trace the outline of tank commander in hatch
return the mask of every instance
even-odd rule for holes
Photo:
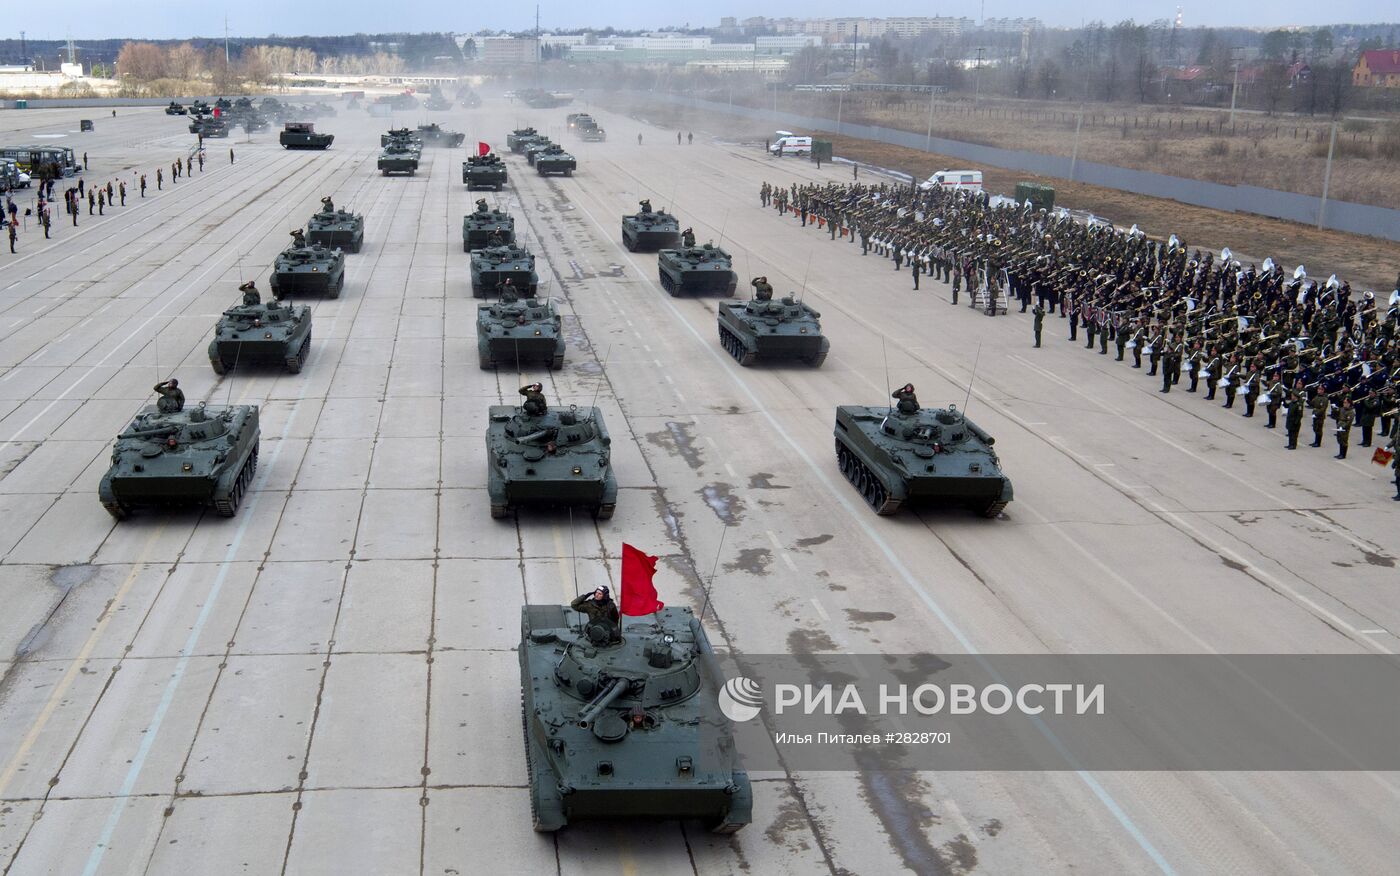
[[[480,214],[485,214],[490,212],[486,199],[482,198],[476,201],[476,212]]]
[[[243,294],[241,303],[245,306],[255,306],[261,303],[260,294],[256,288],[255,281],[250,280],[237,287]]]
[[[768,301],[772,299],[773,295],[773,289],[767,280],[766,276],[760,276],[750,281],[755,290],[754,298],[759,301]]]
[[[591,627],[595,625],[605,628],[607,642],[612,643],[620,641],[620,614],[617,606],[610,597],[610,592],[608,586],[600,586],[591,593],[580,595],[571,602],[571,608],[588,616],[587,626]],[[595,638],[590,634],[589,639]]]
[[[547,403],[542,391],[542,383],[532,383],[520,388],[519,393],[526,398],[521,406],[525,414],[535,416],[543,416],[547,411]]]
[[[694,247],[696,244],[696,239],[692,229],[688,227],[682,232],[682,242],[684,247]]]
[[[912,383],[908,383],[893,393],[892,397],[898,400],[897,409],[900,413],[909,414],[919,413],[920,406]]]
[[[654,212],[651,203],[649,199],[644,199],[639,202],[640,212],[648,214]]]
[[[304,235],[304,231],[302,229],[298,228],[289,233],[293,240],[293,246],[297,248],[304,248],[307,246]]]
[[[159,397],[157,401],[157,410],[162,413],[177,413],[182,411],[185,403],[185,397],[183,391],[178,388],[178,379],[171,378],[166,381],[156,384],[153,390]]]
[[[322,208],[322,212],[326,214],[331,214],[335,212],[333,201],[331,196],[326,196],[321,199]]]

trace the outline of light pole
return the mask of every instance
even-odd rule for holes
[[[1236,101],[1238,92],[1239,78],[1239,71],[1243,56],[1243,47],[1234,47],[1232,50],[1232,59],[1234,68],[1232,94],[1229,121],[1233,129],[1235,119]]]
[[[983,54],[986,47],[978,47],[975,74],[974,108],[977,106],[980,95],[980,71],[982,67]]]

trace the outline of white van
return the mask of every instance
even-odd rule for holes
[[[933,174],[927,180],[920,184],[921,190],[930,190],[936,188],[951,190],[965,191],[974,194],[980,194],[983,190],[983,177],[982,172],[974,170],[945,170]]]
[[[812,150],[812,138],[808,136],[799,136],[787,131],[775,131],[776,138],[769,148],[770,153],[780,156],[787,155],[809,155]]]

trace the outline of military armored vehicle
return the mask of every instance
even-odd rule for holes
[[[602,142],[606,141],[606,133],[604,129],[596,124],[595,121],[579,129],[579,138],[586,142]]]
[[[566,124],[568,129],[572,131],[576,130],[579,126],[582,120],[591,120],[591,116],[586,113],[571,113],[566,116]]]
[[[617,485],[610,466],[610,439],[599,408],[544,409],[543,401],[534,406],[528,397],[520,408],[508,405],[490,406],[487,434],[488,493],[492,517],[503,518],[520,506],[534,504],[588,507],[600,519],[610,518],[615,508]]]
[[[111,467],[99,483],[99,499],[106,510],[118,520],[128,517],[137,506],[211,506],[220,516],[233,517],[256,472],[260,432],[258,407],[242,405],[219,407],[200,404],[196,408],[165,411],[159,406],[146,406],[116,439],[111,456]]]
[[[521,129],[516,129],[507,136],[507,147],[512,152],[518,154],[522,153],[526,145],[540,137],[539,133],[532,127],[528,127]]]
[[[533,162],[540,176],[546,176],[552,174],[560,174],[570,177],[577,166],[576,157],[564,151],[558,144],[551,144],[534,155]]]
[[[403,143],[410,144],[421,151],[423,141],[418,131],[406,128],[392,129],[381,135],[381,148],[395,143]]]
[[[454,148],[461,146],[465,139],[464,133],[450,131],[443,129],[436,123],[418,125],[416,137],[425,145],[436,145]]]
[[[525,296],[535,294],[538,286],[538,276],[535,270],[535,257],[528,250],[511,244],[500,246],[487,246],[471,250],[471,280],[473,297],[484,298],[496,294],[497,287],[509,280],[517,295]]]
[[[364,230],[364,219],[362,215],[335,209],[328,199],[323,199],[324,209],[314,214],[308,222],[305,238],[309,243],[331,249],[338,248],[347,253],[359,253],[362,247]]]
[[[534,165],[539,154],[541,153],[552,145],[552,141],[544,137],[539,137],[525,146],[523,150],[523,154],[530,165]]]
[[[458,93],[458,104],[463,108],[471,109],[480,107],[482,103],[481,98],[471,88],[463,87]]]
[[[283,251],[275,260],[270,279],[270,288],[275,297],[297,294],[317,294],[332,298],[338,298],[344,285],[344,256],[342,250],[294,241],[293,244]]]
[[[494,153],[469,157],[462,165],[462,178],[469,191],[490,188],[500,192],[507,181],[507,169],[505,163]]]
[[[171,101],[165,109],[165,114],[170,115],[186,115],[187,111],[186,108],[174,101]]]
[[[221,97],[216,99],[214,107],[225,112],[232,109],[232,102],[226,98]]]
[[[523,723],[534,830],[551,833],[577,821],[608,818],[699,819],[712,832],[730,835],[752,821],[752,789],[746,772],[740,769],[729,724],[719,709],[719,693],[726,683],[702,626],[689,607],[664,607],[654,616],[620,618],[622,623],[587,619],[566,606],[527,604],[522,608],[522,641],[520,647]]]
[[[248,134],[268,129],[271,125],[266,118],[256,111],[250,111],[240,116],[242,126]]]
[[[188,113],[193,116],[208,115],[212,113],[212,109],[207,102],[200,100],[196,100],[191,103],[188,108]]]
[[[1013,497],[1012,483],[1000,469],[998,456],[992,448],[994,439],[952,406],[947,409],[923,409],[902,399],[897,407],[838,406],[834,430],[837,461],[841,471],[878,515],[894,514],[905,503],[958,504],[969,506],[989,519],[998,516]]]
[[[452,103],[444,97],[440,95],[431,95],[424,103],[424,108],[429,111],[437,112],[444,111],[452,110]]]
[[[659,276],[663,288],[674,297],[686,294],[712,294],[718,292],[728,296],[733,296],[737,286],[737,276],[731,267],[732,260],[726,252],[710,243],[696,246],[660,250],[658,261]]]
[[[415,150],[407,143],[396,141],[384,147],[378,159],[378,168],[384,176],[395,174],[405,174],[414,177],[419,164],[419,152]]]
[[[478,202],[477,210],[464,216],[463,225],[463,249],[467,252],[490,245],[493,235],[498,235],[502,244],[508,244],[514,242],[514,219],[503,210],[487,208],[483,200]]]
[[[717,312],[718,330],[722,345],[741,365],[748,366],[757,358],[799,360],[813,367],[819,367],[828,355],[829,341],[821,335],[820,313],[790,296],[777,301],[770,300],[728,301],[720,302]]]
[[[656,211],[649,210],[650,202],[644,200],[642,210],[635,214],[625,215],[622,220],[622,235],[623,243],[629,251],[652,250],[673,247],[680,241],[680,229],[678,219],[664,210]]]
[[[308,122],[287,122],[279,136],[279,143],[287,149],[306,149],[325,150],[331,145],[335,135],[326,133],[319,133],[315,131],[314,123]]]
[[[555,371],[563,366],[565,350],[559,311],[553,299],[528,297],[521,299],[512,295],[503,297],[499,302],[479,305],[477,326],[479,362],[481,368],[490,369],[501,363],[514,368],[529,362],[542,362]]]
[[[215,336],[208,349],[211,366],[216,374],[223,374],[237,366],[253,363],[275,362],[284,366],[289,373],[299,373],[309,353],[311,337],[311,312],[308,306],[289,306],[275,300],[266,303],[242,304],[225,311],[216,325]]]
[[[205,138],[226,138],[228,134],[228,127],[223,117],[204,116],[195,118],[189,126],[190,133],[201,135]]]

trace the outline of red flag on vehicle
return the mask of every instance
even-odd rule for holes
[[[487,154],[491,151],[491,147],[487,143],[479,141],[478,144],[478,155],[483,156]]]
[[[1384,448],[1377,447],[1374,452],[1372,458],[1372,462],[1378,465],[1383,466],[1388,466],[1394,457],[1394,453]]]
[[[220,107],[216,106],[213,109],[213,117],[218,118],[222,116],[222,111]]]
[[[620,613],[629,616],[639,616],[653,613],[663,608],[664,604],[657,599],[657,592],[653,583],[653,577],[656,569],[657,557],[648,555],[624,542],[622,550],[621,586]]]

